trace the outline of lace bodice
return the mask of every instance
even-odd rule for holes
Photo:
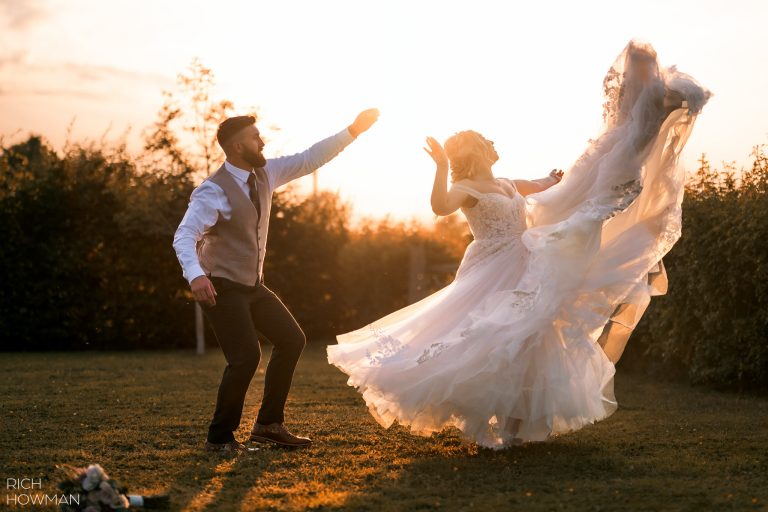
[[[512,196],[494,192],[490,193],[478,193],[473,191],[473,195],[478,201],[472,208],[462,208],[462,211],[467,219],[472,233],[476,240],[507,238],[518,238],[526,228],[525,211],[525,199],[517,192]]]

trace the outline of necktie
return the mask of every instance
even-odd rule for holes
[[[247,181],[249,191],[249,195],[252,202],[256,210],[257,214],[257,228],[256,232],[258,245],[262,245],[259,239],[259,228],[261,212],[260,205],[260,201],[258,191],[256,185],[256,177],[254,172],[250,172]],[[260,273],[258,283],[263,283],[263,274]]]
[[[249,196],[255,208],[256,208],[257,214],[260,218],[260,201],[258,193],[256,186],[256,177],[254,172],[251,172],[248,177],[247,181],[249,190]]]

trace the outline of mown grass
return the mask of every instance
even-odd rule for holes
[[[2,354],[2,435],[0,439],[2,478],[43,477],[43,493],[55,493],[55,464],[101,463],[111,475],[137,493],[170,492],[174,510],[192,511],[340,509],[347,510],[602,510],[766,510],[768,501],[768,399],[709,391],[618,372],[615,386],[621,409],[605,421],[552,441],[497,451],[481,450],[450,432],[428,438],[411,436],[400,426],[384,430],[373,421],[357,393],[345,385],[345,376],[325,362],[323,346],[310,345],[301,359],[288,408],[288,427],[313,438],[316,444],[303,451],[264,449],[254,456],[231,459],[201,451],[224,360],[218,349],[202,357],[186,352]],[[254,419],[261,394],[266,354],[248,396],[239,438],[245,439]],[[7,489],[0,507],[6,506]]]

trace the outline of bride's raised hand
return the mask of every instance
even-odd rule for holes
[[[426,137],[427,146],[424,150],[433,160],[439,169],[448,169],[448,158],[441,144],[433,137]]]

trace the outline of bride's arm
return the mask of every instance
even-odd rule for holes
[[[680,72],[674,66],[667,69],[665,80],[665,89],[664,106],[667,111],[667,115],[678,108],[688,108],[689,114],[698,114],[711,97],[712,93],[687,74]]]
[[[524,196],[543,191],[558,183],[562,178],[562,171],[553,170],[547,177],[534,180],[513,180],[515,186],[520,194]]]
[[[436,139],[429,137],[427,139],[428,148],[424,148],[436,164],[435,176],[431,198],[431,204],[433,212],[437,215],[442,216],[449,215],[459,209],[469,196],[466,192],[455,189],[448,190],[448,160],[442,147]]]

